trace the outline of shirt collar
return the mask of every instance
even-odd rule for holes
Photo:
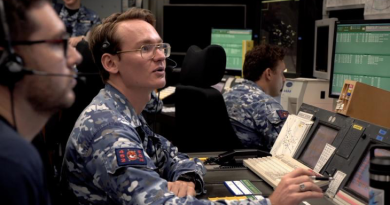
[[[131,125],[135,127],[141,126],[141,125],[146,123],[142,116],[137,114],[134,108],[124,95],[118,90],[114,87],[108,83],[106,83],[105,88],[106,92],[112,100],[113,99],[116,103],[116,109],[120,111],[122,114],[127,116],[130,121]]]
[[[264,92],[262,88],[254,82],[250,80],[244,79],[242,82],[242,84],[246,84],[245,85],[253,87],[259,89]]]

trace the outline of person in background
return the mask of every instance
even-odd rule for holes
[[[269,45],[260,45],[247,52],[243,68],[243,73],[244,81],[240,84],[235,85],[227,92],[223,95],[231,123],[238,137],[241,141],[244,147],[259,149],[266,151],[270,151],[289,114],[274,98],[281,95],[281,91],[285,80],[283,73],[285,69],[284,56],[284,52],[280,47]]]
[[[87,33],[93,26],[101,23],[99,16],[95,12],[90,9],[86,8],[85,6],[81,5],[81,0],[63,0],[64,4],[58,3],[53,5],[60,18],[64,23],[67,31],[71,37],[69,40],[71,46],[76,46],[87,34]]]
[[[81,62],[81,57],[73,47],[69,47],[65,26],[53,9],[49,1],[45,0],[0,0],[1,25],[0,34],[0,140],[0,196],[1,204],[34,205],[46,205],[51,203],[42,161],[35,147],[30,143],[43,127],[51,115],[61,109],[71,106],[75,99],[72,89],[76,84],[74,66]]]
[[[196,199],[194,195],[204,193],[204,185],[203,176],[206,170],[198,158],[189,159],[187,155],[179,152],[177,147],[173,146],[168,140],[152,131],[147,124],[141,113],[150,99],[152,91],[165,85],[165,75],[166,59],[170,54],[170,44],[164,43],[155,29],[155,18],[147,9],[131,8],[125,12],[112,14],[91,31],[90,47],[101,74],[106,83],[105,87],[93,100],[80,116],[70,136],[66,147],[63,168],[63,176],[68,180],[69,186],[78,200],[79,204],[207,204],[293,204],[297,204],[304,199],[323,197],[322,190],[308,177],[314,173],[308,170],[298,169],[286,175],[269,199],[237,201],[220,201],[214,202]]]

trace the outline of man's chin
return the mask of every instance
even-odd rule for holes
[[[165,78],[163,81],[159,82],[158,83],[156,87],[157,89],[161,89],[161,88],[165,87],[166,83]]]
[[[76,99],[75,94],[73,91],[70,91],[64,100],[64,107],[62,108],[70,108],[74,103]]]

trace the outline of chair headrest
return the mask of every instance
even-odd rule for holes
[[[199,87],[209,87],[216,84],[222,80],[226,66],[226,54],[224,50],[221,46],[217,45],[211,45],[202,50],[197,46],[193,45],[188,49],[182,65],[180,80],[180,83],[184,85],[189,85]]]

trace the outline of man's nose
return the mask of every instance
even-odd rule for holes
[[[81,55],[74,47],[70,46],[68,48],[67,60],[68,64],[72,67],[75,65],[77,65],[81,63],[82,61],[82,57]]]

